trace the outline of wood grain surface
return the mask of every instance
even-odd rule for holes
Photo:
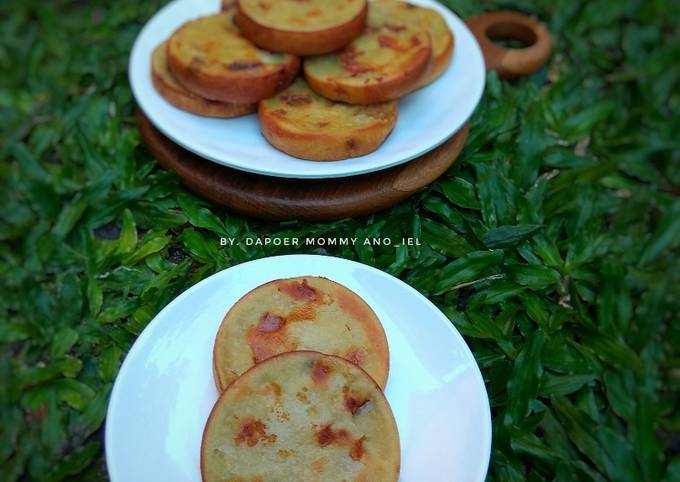
[[[137,122],[144,141],[151,153],[163,167],[176,172],[187,187],[202,197],[246,216],[269,220],[287,220],[296,219],[316,221],[326,221],[366,215],[386,209],[404,200],[436,180],[451,166],[462,150],[468,134],[468,125],[439,147],[419,158],[402,165],[385,170],[353,177],[321,180],[305,180],[271,177],[243,172],[208,161],[180,147],[166,137],[155,128],[142,112],[137,109]]]

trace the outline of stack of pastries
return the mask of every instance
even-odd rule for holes
[[[198,115],[227,118],[258,112],[262,134],[276,148],[296,158],[318,161],[331,161],[363,156],[376,150],[393,130],[398,118],[398,99],[430,83],[443,74],[450,63],[454,46],[454,37],[443,17],[436,11],[399,0],[223,0],[221,12],[187,22],[154,50],[152,62],[152,76],[155,87],[168,102],[181,109]]]
[[[383,393],[388,378],[389,354],[387,340],[379,319],[368,305],[356,294],[340,284],[321,277],[306,276],[271,281],[247,293],[226,314],[218,331],[213,351],[213,373],[220,396],[209,417],[204,431],[201,449],[201,474],[204,482],[246,481],[270,482],[289,481],[312,482],[397,482],[400,469],[400,448],[398,431],[391,409]]]

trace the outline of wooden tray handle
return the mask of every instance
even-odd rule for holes
[[[466,23],[478,41],[485,59],[487,69],[496,70],[501,79],[512,79],[534,73],[546,63],[550,55],[552,47],[552,41],[547,27],[542,23],[524,14],[510,11],[500,11],[487,13],[468,19]],[[495,44],[496,40],[518,40],[528,46],[522,48],[506,48]]]

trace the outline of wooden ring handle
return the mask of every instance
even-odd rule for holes
[[[466,23],[478,41],[485,59],[487,69],[497,71],[499,77],[503,79],[512,79],[534,73],[546,63],[550,55],[552,47],[552,41],[547,27],[542,23],[524,14],[510,11],[500,11],[487,13],[468,19]],[[495,40],[519,40],[528,46],[523,48],[507,48],[496,45]]]

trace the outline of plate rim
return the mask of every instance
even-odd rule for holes
[[[444,16],[449,26],[452,20],[471,41],[470,48],[482,69],[481,80],[472,93],[474,106],[464,119],[452,129],[448,129],[425,148],[421,148],[407,156],[375,165],[363,165],[348,169],[343,169],[340,163],[344,161],[354,161],[362,157],[322,163],[326,165],[336,165],[340,167],[329,172],[315,173],[314,169],[307,170],[303,167],[281,171],[254,166],[245,159],[225,159],[209,155],[200,148],[200,144],[186,139],[181,139],[174,135],[157,120],[158,114],[143,107],[143,95],[138,91],[139,85],[134,80],[135,75],[141,75],[132,67],[137,58],[141,56],[141,40],[151,23],[159,16],[179,3],[192,2],[196,0],[172,0],[147,19],[135,38],[128,61],[128,80],[135,103],[147,116],[153,125],[175,143],[202,158],[219,165],[255,174],[278,178],[301,179],[319,179],[348,178],[391,168],[408,162],[433,150],[451,138],[472,116],[478,107],[486,87],[485,63],[481,49],[476,39],[462,18],[438,0],[414,0],[414,3],[434,9]],[[452,26],[456,40],[454,47],[454,59],[459,45],[459,34]],[[294,159],[307,163],[318,162],[306,160]],[[203,3],[208,0],[197,0]],[[375,154],[378,150],[367,155]]]
[[[166,311],[170,311],[183,300],[189,297],[203,285],[214,280],[233,268],[243,268],[247,265],[274,263],[284,258],[295,258],[311,261],[317,260],[325,262],[354,265],[359,268],[366,269],[380,276],[389,282],[396,283],[434,310],[438,317],[465,349],[465,356],[471,363],[475,380],[479,385],[482,391],[485,408],[483,443],[484,461],[478,473],[478,480],[469,482],[483,482],[488,474],[492,444],[492,422],[490,401],[481,370],[469,346],[463,337],[444,313],[428,298],[406,282],[376,267],[353,260],[328,255],[312,254],[287,254],[260,258],[233,265],[217,272],[193,285],[181,293],[156,314],[135,340],[126,354],[115,378],[109,397],[104,425],[105,434],[104,439],[104,451],[107,474],[112,482],[124,482],[122,476],[112,470],[112,459],[113,431],[108,429],[115,419],[114,413],[116,403],[115,398],[121,389],[119,381],[127,372],[132,359],[141,348],[142,342],[153,335],[153,331],[160,325],[162,316]]]

